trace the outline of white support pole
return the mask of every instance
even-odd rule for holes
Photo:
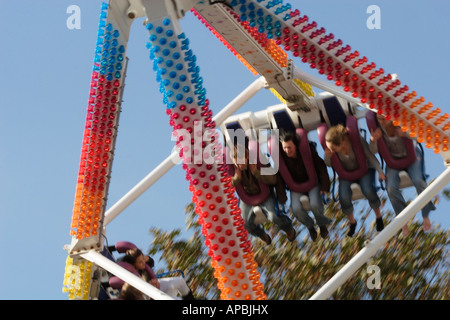
[[[331,93],[346,100],[355,104],[363,106],[369,109],[368,105],[364,105],[361,101],[355,98],[350,94],[349,94],[339,87],[332,83],[324,80],[318,77],[304,72],[296,66],[294,69],[294,75],[293,73],[294,78],[305,82],[311,85]]]
[[[322,300],[327,299],[349,278],[369,259],[392,237],[422,208],[448,184],[450,183],[450,168],[448,168],[434,181],[415,199],[379,234],[370,242],[340,270],[320,289],[309,299],[311,300]]]
[[[178,153],[174,151],[150,173],[126,194],[109,209],[106,211],[104,221],[104,226],[108,225],[116,217],[126,208],[140,196],[174,166],[178,160]],[[264,77],[260,77],[250,85],[226,106],[212,119],[217,123],[217,127],[231,115],[241,107],[252,97],[263,88],[265,87],[265,81]]]
[[[170,155],[143,179],[109,209],[106,211],[104,221],[104,226],[106,226],[124,210],[140,196],[166,173],[177,163],[178,155],[175,151]]]
[[[226,106],[212,118],[216,123],[217,127],[221,125],[226,119],[239,109],[251,98],[258,92],[265,87],[266,81],[264,77],[261,76],[251,84],[235,98]]]
[[[107,271],[115,275],[143,293],[156,300],[175,300],[174,298],[161,291],[147,282],[140,278],[135,275],[114,262],[105,257],[101,254],[93,250],[86,253],[81,255],[84,259],[94,263]]]

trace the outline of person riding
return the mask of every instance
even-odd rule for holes
[[[333,221],[324,215],[324,205],[322,197],[328,193],[330,188],[330,181],[326,165],[323,160],[317,153],[314,147],[307,143],[312,159],[313,168],[308,168],[305,164],[306,149],[301,153],[299,149],[300,142],[300,138],[294,131],[283,131],[280,136],[280,140],[282,147],[282,154],[283,160],[291,176],[295,183],[302,183],[310,179],[310,175],[314,175],[317,177],[315,185],[306,187],[306,190],[295,190],[291,185],[290,190],[291,207],[293,215],[308,229],[311,238],[314,242],[317,237],[317,232],[314,226],[315,224],[314,220],[309,216],[308,212],[301,203],[300,198],[304,195],[308,196],[312,213],[320,230],[320,234],[322,238],[326,238],[328,234],[327,225]]]
[[[268,245],[271,243],[272,239],[264,230],[263,225],[255,223],[255,218],[254,207],[259,206],[269,221],[275,224],[285,232],[289,241],[294,241],[296,236],[296,232],[292,225],[292,221],[285,214],[277,215],[275,207],[276,203],[274,193],[274,187],[277,183],[277,174],[263,174],[257,164],[253,164],[249,163],[249,151],[247,147],[240,148],[237,144],[234,148],[233,161],[234,174],[231,181],[232,185],[237,188],[239,186],[242,188],[239,206],[241,210],[241,215],[245,223],[246,230],[252,235],[261,239]],[[268,192],[266,197],[259,199],[262,188],[269,188],[271,192]],[[258,198],[258,202],[249,203],[247,197],[253,197]],[[243,199],[243,193],[247,196]],[[269,163],[266,168],[271,167]]]
[[[332,166],[331,156],[336,155],[340,164],[346,172],[351,172],[357,170],[362,163],[358,161],[364,162],[368,169],[356,179],[348,180],[339,175],[339,200],[341,208],[343,212],[349,220],[350,226],[348,236],[352,237],[356,231],[357,222],[353,215],[354,208],[352,200],[352,195],[351,184],[357,182],[360,186],[362,192],[367,199],[376,216],[376,231],[383,231],[384,225],[380,208],[381,202],[374,185],[375,171],[377,171],[380,180],[385,180],[385,176],[379,162],[373,153],[370,152],[368,144],[364,138],[357,132],[358,136],[353,142],[350,138],[349,132],[345,126],[341,124],[337,124],[329,129],[326,133],[325,138],[326,144],[324,160],[328,166]],[[362,146],[362,150],[359,155],[355,151],[357,142]]]
[[[400,128],[395,126],[392,121],[387,120],[381,115],[377,115],[377,120],[380,126],[374,130],[371,129],[370,150],[374,153],[379,153],[378,143],[384,141],[387,147],[386,154],[381,154],[386,163],[386,169],[385,173],[386,179],[386,187],[387,193],[395,213],[397,215],[406,208],[407,204],[400,190],[400,179],[399,175],[400,171],[405,170],[408,174],[418,194],[422,193],[427,186],[424,176],[421,162],[423,155],[417,144],[414,145],[414,140],[407,138]],[[434,204],[430,201],[422,208],[423,228],[424,231],[430,230],[431,225],[429,215],[430,211],[435,210]],[[396,166],[385,158],[392,157],[395,159],[406,159],[408,156],[413,158],[406,164]],[[406,224],[403,228],[403,235],[405,236],[410,232]],[[407,144],[411,144],[414,149],[407,154]]]

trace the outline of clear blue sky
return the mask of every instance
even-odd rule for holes
[[[63,245],[70,243],[69,233],[87,104],[101,1],[86,0],[0,1],[0,256],[0,299],[67,299],[67,294],[61,293],[66,256]],[[450,1],[382,0],[305,1],[291,0],[291,4],[322,26],[388,72],[398,74],[401,81],[446,112],[450,112],[448,100],[450,67],[448,60],[450,49]],[[108,203],[109,208],[171,153],[174,143],[171,139],[171,130],[146,47],[147,31],[139,18],[133,25],[128,48],[129,63]],[[123,240],[131,241],[146,250],[152,239],[147,231],[152,225],[167,230],[184,228],[184,207],[191,199],[182,166],[176,166],[108,226],[106,235],[110,244]],[[197,56],[211,108],[216,113],[256,79],[190,12],[180,23],[190,41],[191,48]],[[261,91],[239,111],[259,111],[279,102],[269,91]],[[368,30],[366,8],[373,3],[381,7],[381,30]],[[427,149],[426,156],[427,171],[433,179],[444,169],[442,158]],[[66,8],[77,4],[81,10],[81,30],[68,30]],[[431,219],[449,229],[448,201],[442,199]],[[313,70],[296,60],[296,65],[315,75]]]

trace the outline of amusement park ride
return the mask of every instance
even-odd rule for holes
[[[369,120],[376,113],[392,120],[402,131],[442,156],[447,169],[398,216],[311,298],[326,299],[429,201],[450,182],[449,117],[399,80],[371,62],[313,21],[281,0],[112,0],[102,5],[81,154],[70,234],[73,241],[64,247],[68,250],[64,287],[70,299],[97,299],[99,295],[100,273],[104,270],[118,277],[154,299],[173,299],[117,264],[106,256],[102,237],[108,224],[175,164],[174,158],[180,156],[189,179],[193,200],[221,293],[221,299],[267,299],[238,206],[238,199],[221,152],[214,156],[212,161],[192,161],[192,154],[204,154],[206,150],[224,150],[214,133],[219,126],[229,144],[231,140],[228,130],[244,129],[249,140],[259,141],[259,130],[287,129],[311,131],[341,122],[345,124],[346,118]],[[127,45],[131,26],[134,20],[144,16],[150,41],[147,45],[169,118],[175,134],[182,131],[192,133],[201,123],[200,134],[212,132],[202,144],[187,143],[177,134],[179,151],[172,154],[125,196],[107,210],[106,205],[127,65]],[[216,115],[212,114],[194,53],[189,47],[189,40],[180,28],[179,21],[188,11],[192,12],[211,32],[259,78]],[[254,113],[233,114],[247,101],[262,88],[270,89],[282,103]],[[308,74],[296,67],[285,52],[290,52],[294,59],[308,64],[323,77]],[[402,175],[403,187],[408,186],[407,175]],[[311,87],[325,91],[316,96]],[[358,197],[358,186],[354,185],[354,198]]]

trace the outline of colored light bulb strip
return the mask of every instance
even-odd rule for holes
[[[287,67],[287,54],[276,44],[274,40],[269,38],[263,34],[259,33],[256,27],[252,26],[253,22],[249,23],[240,19],[238,15],[231,11],[229,8],[225,7],[229,14],[247,31],[272,58],[281,67]],[[218,33],[199,12],[192,8],[191,12],[231,51],[253,74],[258,75],[258,73],[234,48],[219,32]],[[308,95],[313,97],[315,95],[311,85],[297,79],[293,80],[300,89]],[[287,103],[286,101],[275,89],[271,88],[271,92],[283,103]]]
[[[305,92],[308,96],[313,97],[315,96],[315,94],[313,90],[313,87],[308,83],[302,81],[298,79],[294,79],[294,82],[298,85],[301,90]]]
[[[299,89],[306,93],[308,96],[313,97],[315,96],[315,94],[311,85],[300,80],[296,79],[294,79],[294,83],[299,87]],[[278,91],[273,88],[269,88],[269,89],[275,96],[275,97],[279,99],[282,104],[288,104],[288,103]]]
[[[246,30],[248,34],[252,36],[258,43],[272,58],[279,66],[284,68],[287,67],[287,54],[280,48],[272,38],[270,38],[263,33],[260,33],[258,29],[251,24],[246,21],[242,21],[237,14],[227,7],[225,7],[231,16]]]
[[[255,75],[258,75],[258,72],[235,50],[224,37],[219,34],[194,8],[192,8],[191,11],[201,22],[203,24],[225,45],[227,49],[231,51],[236,57],[241,62]]]
[[[265,63],[266,58],[262,58],[259,52],[265,52],[276,65],[280,68],[285,68],[287,65],[287,54],[277,46],[274,40],[269,38],[264,34],[259,33],[256,28],[251,27],[249,23],[241,20],[239,16],[227,7],[218,5],[218,7],[197,5],[200,11],[195,9],[191,9],[195,16],[218,38],[224,43],[231,52],[240,58],[249,69],[255,74],[266,75],[277,71],[269,64]],[[244,30],[248,37],[253,38],[253,43],[242,37],[241,30],[236,34],[236,27],[237,25]]]
[[[119,32],[107,18],[108,5],[103,2],[100,17],[99,28],[90,87],[85,128],[83,135],[81,154],[70,233],[74,237],[79,240],[93,236],[97,237],[101,232],[103,216],[106,202],[111,167],[119,117],[123,70],[125,66],[125,46],[122,42]]]
[[[350,45],[345,45],[331,33],[327,35],[324,28],[319,28],[315,21],[310,21],[308,15],[301,16],[299,10],[293,10],[290,4],[285,4],[280,0],[259,0],[255,1],[243,0],[231,0],[226,2],[240,15],[242,20],[247,20],[265,34],[274,36],[278,45],[283,46],[286,51],[291,51],[294,56],[301,58],[302,62],[309,63],[310,67],[318,70],[320,74],[326,75],[329,80],[334,80],[337,86],[343,86],[345,91],[352,92],[353,97],[361,99],[361,103],[368,103],[372,109],[376,109],[379,114],[383,114],[388,119],[392,119],[398,125],[419,139],[427,141],[426,147],[434,148],[434,152],[447,151],[448,145],[450,122],[446,119],[446,115],[441,115],[440,109],[434,109],[431,103],[425,103],[425,99],[416,97],[416,93],[389,74],[385,74],[384,69],[376,67],[375,63],[370,63],[366,57],[361,57],[358,51],[352,51]],[[411,130],[413,116],[424,121],[428,130],[424,137],[421,132]]]
[[[209,30],[225,43],[232,52],[242,55],[245,60],[245,63],[251,65],[252,72],[255,71],[264,77],[272,91],[278,90],[278,96],[283,101],[292,101],[294,96],[299,96],[297,108],[301,104],[310,105],[309,96],[314,95],[310,85],[297,81],[290,81],[286,79],[288,63],[287,53],[278,46],[273,39],[271,39],[263,33],[259,33],[257,28],[254,25],[254,21],[245,21],[241,20],[240,16],[228,7],[218,3],[214,5],[202,4],[198,3],[191,11],[197,16],[200,21],[206,25]]]
[[[68,256],[66,260],[66,264],[63,285],[63,292],[69,294],[69,300],[88,300],[89,295],[91,286],[91,280],[93,273],[93,264],[87,260],[81,259],[74,259]]]
[[[279,101],[283,104],[287,104],[287,102],[275,89],[271,88],[269,89],[272,93],[278,100],[279,98]]]
[[[222,299],[266,299],[251,249],[251,245],[238,206],[238,202],[225,166],[222,162],[222,152],[215,153],[210,150],[221,151],[222,147],[219,142],[206,93],[193,52],[189,48],[189,41],[184,34],[176,34],[170,19],[167,17],[150,21],[147,25],[150,41],[147,45],[163,98],[169,117],[169,124],[173,127],[180,156],[183,161],[182,167],[186,172],[186,177],[198,217],[215,272]]]

